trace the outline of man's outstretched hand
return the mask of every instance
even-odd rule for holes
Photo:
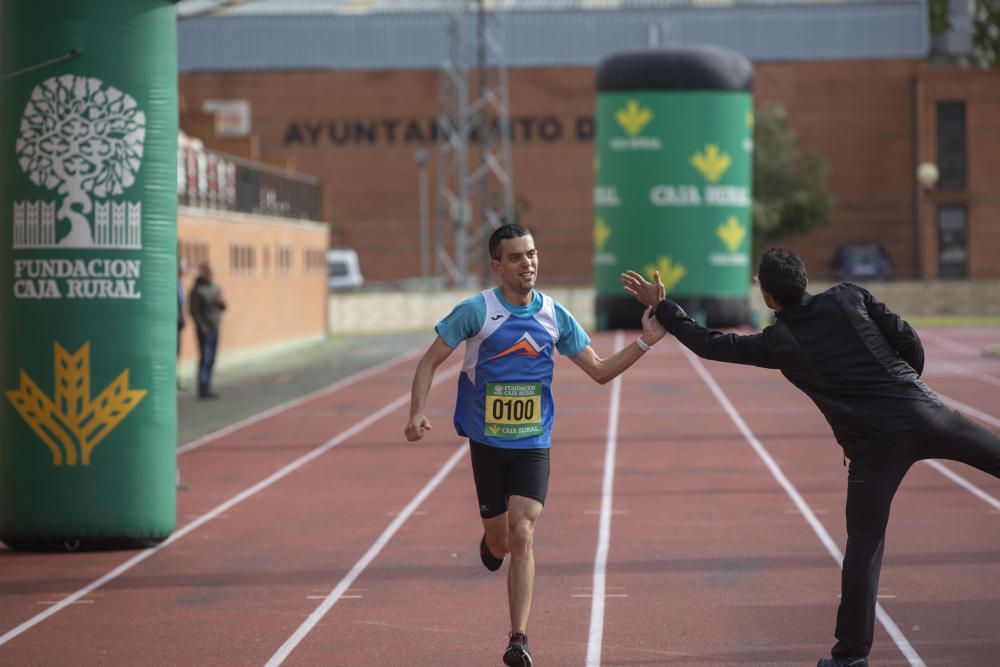
[[[658,303],[665,298],[665,289],[658,271],[653,272],[655,284],[648,281],[640,274],[632,270],[628,270],[620,275],[620,280],[625,290],[645,306],[655,309]]]

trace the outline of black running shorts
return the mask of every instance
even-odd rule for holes
[[[507,512],[509,495],[518,495],[536,500],[544,505],[548,487],[550,465],[549,448],[509,449],[494,447],[470,440],[471,459],[481,518],[491,518]]]

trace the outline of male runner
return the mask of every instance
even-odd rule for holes
[[[404,432],[409,441],[418,441],[431,426],[425,414],[425,404],[435,370],[462,341],[466,341],[465,360],[459,378],[454,422],[458,435],[469,438],[473,472],[484,530],[480,546],[481,561],[490,570],[498,570],[508,552],[511,557],[508,572],[508,593],[511,627],[503,662],[511,667],[529,667],[533,664],[525,633],[531,604],[534,577],[533,532],[545,501],[549,476],[549,450],[555,413],[551,390],[555,350],[568,357],[601,385],[621,374],[666,334],[648,308],[643,319],[643,332],[636,341],[604,360],[590,346],[590,339],[566,308],[535,289],[539,259],[531,233],[521,225],[507,224],[496,229],[489,239],[490,265],[501,284],[462,302],[435,327],[438,336],[417,365],[412,387],[410,417]]]
[[[831,658],[820,659],[817,667],[866,667],[873,639],[877,590],[891,501],[907,471],[916,461],[934,458],[956,460],[1000,478],[1000,437],[950,409],[920,378],[925,359],[920,339],[911,326],[863,288],[845,282],[816,295],[806,294],[807,274],[801,259],[785,250],[772,249],[762,254],[758,274],[759,287],[766,303],[776,314],[776,323],[755,335],[724,334],[701,327],[674,302],[663,298],[658,274],[653,285],[631,270],[620,276],[625,289],[644,305],[656,307],[656,318],[685,346],[702,358],[776,369],[811,398],[824,415],[849,461],[846,509],[847,537],[841,584],[842,591]]]

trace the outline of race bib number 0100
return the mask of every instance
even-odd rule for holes
[[[495,438],[521,438],[542,434],[541,396],[542,384],[538,383],[487,383],[485,405],[485,435]]]

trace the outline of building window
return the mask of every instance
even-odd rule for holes
[[[966,188],[967,181],[966,168],[966,115],[965,102],[938,102],[937,107],[937,157],[939,173],[938,188],[946,190],[962,190]]]
[[[293,264],[292,248],[289,246],[280,246],[276,249],[275,258],[276,272],[284,274],[291,273]]]
[[[939,278],[963,279],[967,277],[968,254],[967,237],[967,208],[963,205],[943,205],[938,208],[937,218],[938,228],[938,248]]]
[[[255,248],[249,245],[241,244],[230,244],[230,270],[233,275],[245,275],[253,273],[256,265]]]
[[[313,273],[326,271],[326,266],[325,251],[318,249],[304,249],[304,263],[307,272]]]
[[[209,249],[207,243],[191,242],[180,240],[178,250],[178,258],[186,272],[196,271],[201,264],[209,262]]]

